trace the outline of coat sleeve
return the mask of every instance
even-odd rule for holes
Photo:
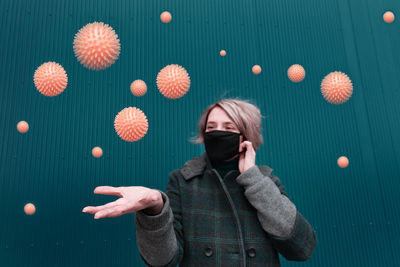
[[[180,201],[180,193],[177,178],[172,171],[169,176],[169,183],[167,184],[166,193],[160,191],[163,197],[164,205],[161,213],[154,215],[148,215],[143,210],[137,211],[135,216],[136,238],[139,252],[142,259],[147,266],[155,267],[162,266],[168,267],[177,266],[181,261],[183,257],[183,249],[184,243],[183,238],[182,215]]]
[[[279,178],[273,174],[267,175],[262,174],[259,168],[256,165],[239,175],[236,179],[238,183],[244,186],[244,193],[249,202],[256,208],[258,218],[263,228],[269,236],[272,244],[287,260],[296,261],[304,261],[310,258],[316,245],[316,235],[311,226],[290,200],[284,190],[284,186],[280,182]]]

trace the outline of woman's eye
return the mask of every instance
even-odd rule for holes
[[[226,129],[231,130],[235,129],[231,127],[226,127]],[[210,129],[214,127],[211,126],[209,126],[205,129]]]

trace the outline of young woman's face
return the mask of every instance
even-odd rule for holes
[[[205,131],[206,132],[218,130],[223,131],[228,131],[237,133],[241,133],[240,132],[235,124],[229,117],[224,110],[219,107],[215,107],[209,113]],[[241,134],[240,139],[240,144],[243,140],[243,137]]]

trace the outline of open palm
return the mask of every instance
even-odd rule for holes
[[[82,211],[88,213],[95,214],[94,219],[109,217],[115,217],[120,216],[124,214],[134,212],[154,206],[156,202],[160,199],[161,195],[159,191],[141,186],[120,187],[104,186],[99,186],[95,188],[94,193],[96,194],[113,195],[121,197],[115,201],[109,203],[104,205],[94,207],[90,206],[85,207]]]

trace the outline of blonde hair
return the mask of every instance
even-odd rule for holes
[[[196,144],[200,144],[204,143],[204,134],[208,116],[211,110],[215,107],[219,107],[224,110],[231,119],[236,125],[241,134],[243,134],[244,138],[252,143],[254,150],[257,150],[259,146],[263,143],[263,138],[261,134],[261,118],[265,118],[261,114],[259,108],[254,105],[248,100],[244,100],[237,98],[228,98],[220,100],[215,103],[210,105],[206,108],[202,114],[198,123],[198,132],[197,136],[190,138],[189,142]]]

